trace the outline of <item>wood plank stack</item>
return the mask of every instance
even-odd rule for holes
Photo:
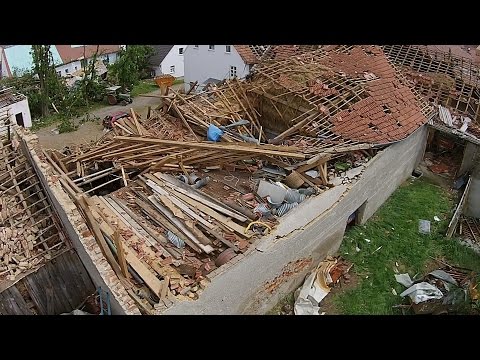
[[[143,175],[127,188],[123,188],[105,197],[95,196],[88,198],[81,195],[77,201],[96,237],[99,245],[119,277],[130,290],[145,313],[150,313],[171,306],[173,300],[196,299],[205,286],[205,275],[216,268],[215,261],[219,254],[229,248],[238,253],[246,251],[245,245],[241,250],[234,244],[239,242],[243,244],[252,238],[253,233],[246,231],[250,219],[241,213],[225,204],[198,191],[170,176],[160,173]]]
[[[73,157],[65,162],[65,165],[81,162],[113,162],[126,169],[153,170],[160,170],[165,171],[174,169],[181,170],[181,164],[187,167],[200,167],[217,166],[227,163],[234,163],[241,160],[249,160],[257,158],[270,157],[281,159],[303,160],[305,156],[298,148],[269,145],[259,145],[244,143],[227,144],[223,143],[184,141],[166,140],[147,137],[117,136],[110,142],[92,149],[78,156]]]

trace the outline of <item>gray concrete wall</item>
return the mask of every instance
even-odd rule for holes
[[[111,294],[110,298],[112,314],[133,314],[140,315],[140,312],[133,300],[127,292],[103,255],[93,236],[87,226],[75,205],[64,191],[56,175],[52,174],[51,167],[40,159],[38,155],[42,152],[38,148],[38,136],[23,132],[21,128],[15,128],[15,132],[22,139],[21,143],[22,149],[34,168],[49,199],[49,203],[52,205],[60,220],[64,229],[72,243],[72,244],[96,287],[101,286],[104,290],[108,289]]]
[[[466,145],[464,150],[464,154],[460,168],[458,174],[461,175],[468,171],[470,171],[478,161],[478,157],[480,156],[479,146],[475,144],[466,141]]]
[[[215,276],[197,301],[179,302],[165,312],[168,314],[262,314],[269,310],[283,297],[302,283],[305,276],[324,257],[337,251],[342,241],[348,217],[367,200],[361,222],[365,222],[384,202],[403,181],[410,177],[411,173],[423,156],[426,144],[426,127],[422,127],[405,140],[393,145],[378,153],[376,157],[369,162],[360,180],[344,191],[328,193],[335,188],[305,202],[305,206],[299,207],[291,215],[297,219],[297,224],[290,218],[291,228],[287,235],[285,229],[264,239],[249,254],[237,256],[231,264],[227,264],[218,269],[220,273]],[[322,209],[320,202],[331,201],[338,200],[327,209]],[[312,220],[311,208],[318,210]]]
[[[472,173],[472,179],[469,191],[467,194],[466,202],[464,210],[464,214],[471,217],[480,218],[480,166],[477,162],[477,166],[474,169]]]

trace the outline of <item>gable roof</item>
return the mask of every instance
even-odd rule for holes
[[[97,45],[87,45],[75,47],[72,47],[72,45],[56,45],[59,54],[64,64],[77,60],[83,59],[85,54],[85,58],[90,58],[96,53]],[[118,52],[120,49],[120,45],[99,45],[99,49],[98,54],[106,54]]]
[[[244,62],[249,65],[257,63],[260,59],[264,52],[268,49],[268,45],[233,45],[235,49],[238,53]]]
[[[161,66],[160,65],[164,59],[173,47],[175,45],[150,45],[154,50],[154,54],[150,57],[149,61],[150,65],[151,65],[155,67]]]

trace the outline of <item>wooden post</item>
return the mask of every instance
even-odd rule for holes
[[[114,242],[117,250],[117,256],[120,267],[122,272],[125,277],[125,278],[129,279],[130,274],[129,274],[124,252],[123,246],[120,239],[120,235],[118,231],[119,230],[115,230],[113,237]]]

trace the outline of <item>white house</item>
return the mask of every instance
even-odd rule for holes
[[[232,77],[243,78],[249,74],[251,66],[259,60],[259,56],[248,45],[188,45],[185,50],[184,61],[184,73],[185,90],[188,91],[194,82],[198,82],[198,86],[197,90],[202,90],[207,83],[216,82]],[[266,49],[258,49],[263,51]]]
[[[58,75],[64,77],[82,69],[89,61],[93,56],[97,49],[97,45],[51,45],[50,49],[56,69]],[[26,71],[32,70],[33,66],[33,60],[30,53],[31,49],[31,45],[5,45],[0,47],[0,77],[10,77],[16,74],[21,75]],[[99,58],[108,64],[114,63],[117,58],[117,54],[120,50],[120,45],[99,45]]]
[[[55,67],[58,75],[63,77],[68,76],[84,68],[91,60],[97,49],[97,45],[56,45],[56,48],[62,60],[62,64]],[[117,59],[117,55],[120,50],[120,45],[98,45],[98,59],[102,60],[106,64],[113,64]]]
[[[188,45],[184,52],[185,90],[188,91],[191,85],[197,82],[198,86],[196,91],[201,91],[209,83],[217,83],[225,79],[236,77],[240,79],[245,78],[250,72],[253,65],[261,61],[270,60],[280,60],[306,52],[318,49],[320,45]]]
[[[32,126],[31,116],[27,98],[25,95],[13,92],[13,88],[9,88],[0,90],[0,113],[3,117],[7,113],[10,119],[10,123],[16,123],[21,126],[28,128]]]
[[[149,61],[151,66],[152,76],[157,76],[167,74],[169,74],[177,78],[184,76],[184,52],[187,45],[151,45],[154,49],[154,53],[151,57]]]

